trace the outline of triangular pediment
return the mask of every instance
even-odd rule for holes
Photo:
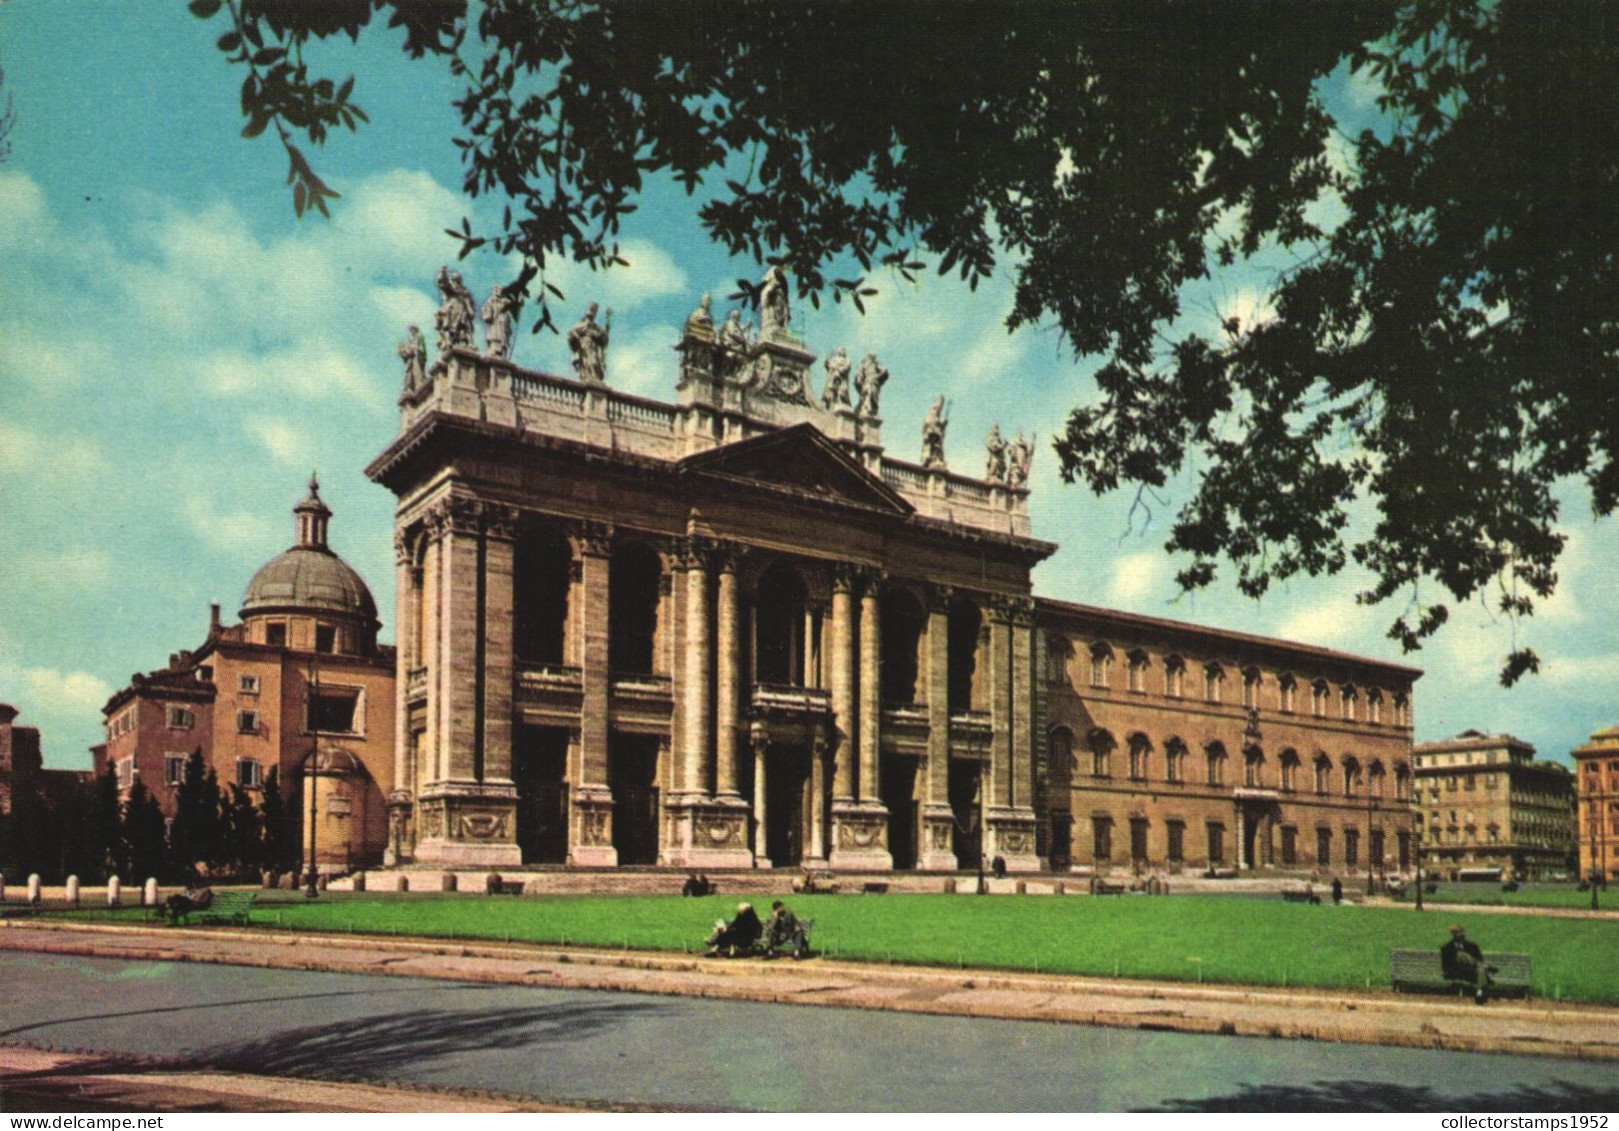
[[[684,474],[748,485],[777,493],[808,497],[903,516],[913,513],[914,508],[895,491],[809,423],[698,453],[681,461],[680,470]]]

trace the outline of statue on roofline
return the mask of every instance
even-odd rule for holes
[[[760,302],[761,336],[767,338],[789,336],[790,312],[787,277],[778,264],[769,268],[760,288]]]
[[[444,362],[453,348],[474,348],[475,303],[459,272],[450,270],[446,265],[441,267],[437,281],[441,302],[435,318],[439,359]]]
[[[406,340],[399,344],[397,352],[404,366],[404,392],[408,395],[426,383],[426,350],[425,341],[418,326],[413,324],[408,327]]]
[[[985,479],[994,482],[1004,482],[1007,477],[1007,464],[1006,460],[1007,444],[1002,438],[996,422],[991,428],[985,439],[985,444],[987,451],[987,460]]]
[[[610,340],[611,308],[607,312],[604,324],[597,324],[595,320],[599,304],[592,302],[579,322],[569,331],[567,339],[572,355],[573,366],[580,381],[587,384],[605,384],[605,355]]]
[[[922,430],[922,467],[927,468],[946,468],[944,449],[945,436],[948,425],[948,407],[945,397],[941,394],[934,401],[923,423]]]
[[[1034,448],[1032,442],[1026,439],[1020,429],[1015,438],[1008,447],[1008,484],[1014,487],[1025,487],[1028,481]]]
[[[512,348],[513,305],[501,285],[495,284],[481,310],[481,317],[486,326],[485,339],[487,355],[502,360],[509,360]]]
[[[879,414],[879,404],[881,391],[889,376],[888,370],[880,365],[874,353],[868,353],[863,359],[855,376],[855,384],[859,397],[857,411],[860,415],[874,417]]]
[[[826,375],[822,400],[824,407],[830,409],[849,408],[849,382],[851,367],[844,347],[840,346],[826,359],[824,364]]]

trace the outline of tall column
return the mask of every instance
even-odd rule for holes
[[[427,670],[426,682],[425,725],[419,761],[423,771],[420,785],[442,780],[443,770],[439,755],[439,713],[444,694],[443,671],[444,666],[440,636],[440,593],[442,586],[441,551],[442,547],[436,515],[428,514],[421,537],[426,541],[423,550],[423,586],[421,640],[421,663]]]
[[[738,710],[743,681],[739,669],[739,599],[737,577],[737,554],[734,548],[724,546],[717,556],[718,571],[716,640],[717,660],[716,697],[716,794],[723,798],[740,800],[738,789]]]
[[[835,733],[831,737],[835,762],[833,786],[835,803],[854,800],[853,774],[856,740],[855,727],[853,625],[851,592],[853,581],[852,570],[840,565],[834,569],[832,603],[831,703]]]
[[[438,711],[441,774],[445,781],[474,782],[474,764],[476,739],[478,670],[475,661],[479,648],[477,596],[479,581],[477,502],[453,496],[445,501],[439,527],[439,592],[441,673],[438,681],[441,693]]]
[[[396,865],[409,855],[408,830],[414,795],[412,756],[409,739],[409,675],[421,662],[413,647],[418,629],[415,623],[419,610],[414,599],[412,550],[415,542],[404,531],[396,530],[394,542],[396,561],[396,633],[394,760],[392,787],[388,795],[389,815],[389,836],[384,858],[385,865]]]
[[[922,842],[918,865],[921,869],[953,871],[958,867],[952,848],[953,817],[948,798],[949,746],[949,651],[948,614],[951,592],[947,587],[936,587],[928,593],[926,663],[924,677],[929,726],[922,810]]]
[[[812,793],[810,858],[817,862],[827,861],[826,826],[826,764],[829,746],[828,740],[824,733],[817,732],[811,741],[811,787]]]
[[[1001,857],[1010,871],[1032,871],[1040,867],[1036,847],[1031,773],[1033,752],[1031,674],[1032,602],[1024,596],[993,598],[989,603],[990,612],[988,661],[990,711],[992,724],[990,789],[986,794],[986,828],[990,835],[989,855]]]
[[[684,722],[683,731],[686,789],[692,793],[710,794],[707,771],[711,732],[711,662],[709,632],[709,546],[694,537],[688,545],[686,559],[686,624],[684,685],[680,690]]]
[[[1012,727],[1011,632],[1004,605],[996,600],[989,605],[988,689],[992,731],[991,738],[988,802],[993,808],[1014,804],[1011,751]]]
[[[751,741],[754,763],[753,806],[754,827],[752,848],[756,867],[770,867],[768,855],[767,758],[769,744],[763,728],[759,727],[752,732]]]
[[[1036,643],[1032,600],[1021,598],[1013,603],[1011,610],[1011,662],[1012,708],[1010,716],[1013,797],[1016,808],[1031,811],[1035,802],[1033,772],[1038,738],[1035,727],[1036,714],[1034,686],[1036,670],[1034,653]]]
[[[876,803],[880,801],[879,762],[881,692],[881,643],[879,587],[884,576],[881,572],[873,571],[867,574],[861,603],[859,677],[859,762],[858,795],[862,803]]]
[[[487,507],[485,511],[483,608],[484,674],[482,698],[483,728],[483,780],[492,783],[511,782],[512,772],[514,645],[514,547],[519,514],[508,507]]]
[[[579,724],[578,777],[569,795],[572,808],[570,860],[577,865],[614,866],[618,863],[612,835],[613,800],[609,784],[609,703],[611,678],[609,648],[610,589],[612,528],[602,523],[584,523],[577,532],[580,572],[578,611],[582,702]]]

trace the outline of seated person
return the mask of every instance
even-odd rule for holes
[[[732,957],[750,952],[759,941],[763,933],[763,925],[749,903],[738,904],[737,914],[730,922],[716,921],[715,929],[705,943],[709,947],[708,956],[717,956],[726,952]]]
[[[1443,975],[1448,980],[1473,987],[1475,1002],[1482,1004],[1486,1001],[1488,988],[1492,982],[1491,975],[1496,968],[1485,965],[1480,948],[1466,938],[1464,927],[1457,925],[1450,928],[1451,939],[1440,948]]]
[[[765,925],[765,958],[773,958],[777,947],[787,946],[795,959],[805,957],[808,952],[808,939],[804,924],[780,901],[773,901],[771,914]]]
[[[170,896],[165,903],[165,912],[171,924],[175,925],[184,917],[195,911],[205,910],[211,906],[213,899],[211,887],[194,884],[181,893]]]
[[[682,887],[682,897],[693,897],[702,894],[697,875],[693,873],[689,874]]]

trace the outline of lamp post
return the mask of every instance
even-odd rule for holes
[[[1423,911],[1423,832],[1419,829],[1417,834],[1416,853],[1416,891],[1415,908],[1419,911]]]
[[[1367,871],[1367,884],[1366,891],[1369,898],[1374,894],[1373,825],[1373,809],[1372,776],[1368,769],[1364,774],[1367,807],[1366,811]]]
[[[309,858],[305,894],[308,899],[318,898],[318,874],[316,848],[318,814],[317,805],[317,787],[319,736],[317,700],[319,685],[318,658],[312,652],[306,689],[306,721],[312,736],[310,750],[305,760],[305,780],[309,793]]]
[[[1588,876],[1591,894],[1591,910],[1595,911],[1599,909],[1598,885],[1602,875],[1598,862],[1598,824],[1600,813],[1598,803],[1594,795],[1590,802],[1589,816],[1590,836],[1590,869]]]

